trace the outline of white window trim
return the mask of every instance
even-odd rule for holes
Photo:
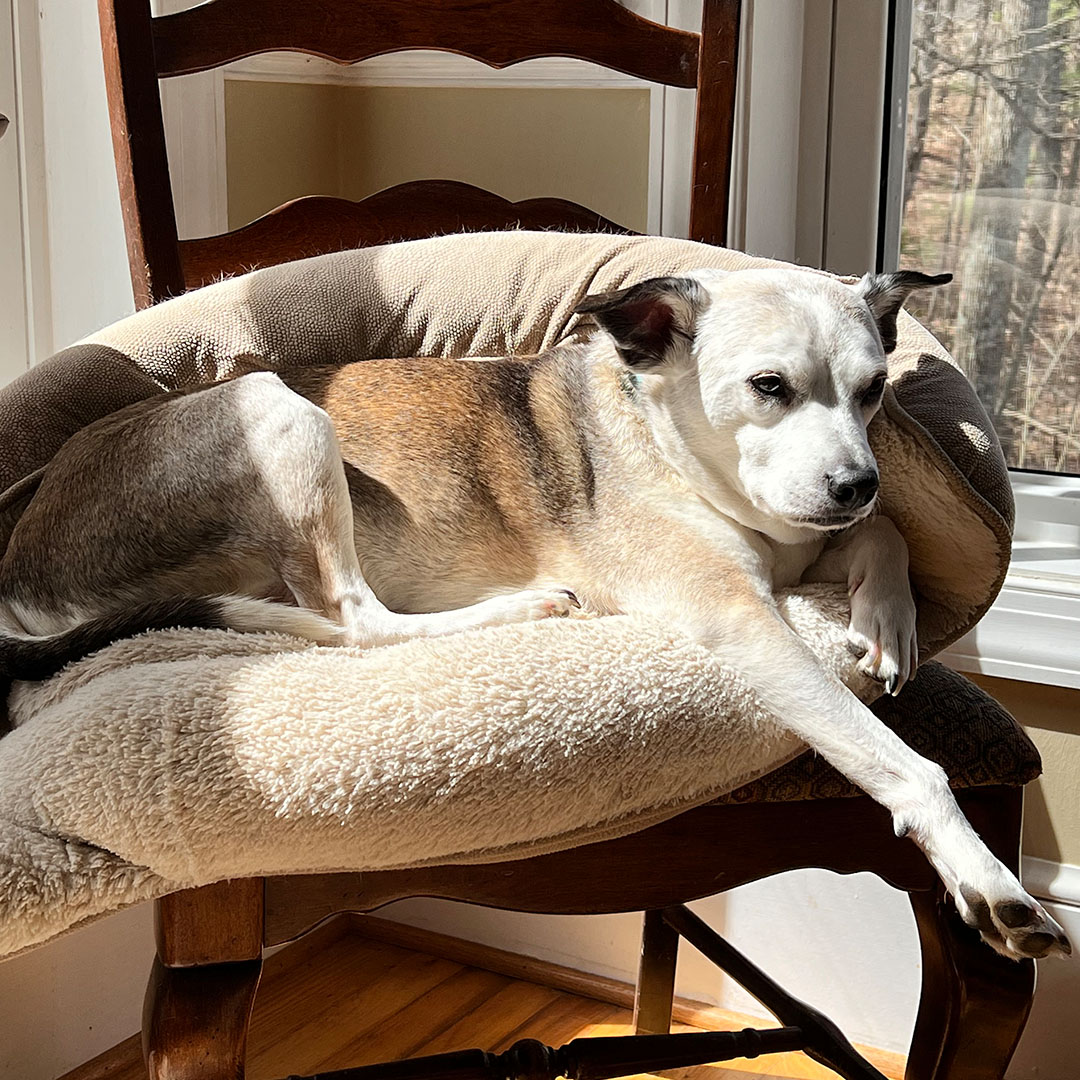
[[[960,671],[1080,689],[1080,478],[1020,472],[1011,472],[1017,515],[1013,556],[1003,589],[989,612],[973,630],[943,653],[942,659]]]
[[[18,189],[17,205],[9,205],[12,217],[5,222],[4,234],[19,237],[3,266],[4,295],[7,299],[6,346],[24,357],[24,363],[2,373],[6,380],[53,352],[48,248],[44,140],[37,7],[36,0],[9,0],[3,15],[9,20],[4,28],[5,45],[11,45],[12,84],[4,88],[2,109],[11,122],[4,139],[4,153],[17,155]]]

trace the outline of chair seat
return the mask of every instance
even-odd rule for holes
[[[995,785],[1022,786],[1041,774],[1040,753],[1016,720],[995,700],[963,676],[935,661],[922,665],[915,679],[895,698],[884,696],[871,707],[878,717],[922,755],[938,763],[947,773],[954,789]],[[793,801],[863,796],[863,792],[810,750],[785,765],[713,801],[720,804]]]

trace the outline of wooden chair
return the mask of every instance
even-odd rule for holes
[[[562,199],[534,199],[515,204],[470,185],[440,179],[401,184],[357,203],[322,196],[296,200],[239,230],[209,238],[178,241],[157,80],[208,70],[257,53],[288,48],[348,64],[393,51],[426,47],[461,54],[499,68],[541,56],[562,56],[591,61],[652,82],[698,90],[690,223],[690,238],[721,245],[726,241],[740,0],[706,0],[701,35],[663,27],[635,15],[612,0],[493,0],[485,17],[470,0],[385,0],[369,3],[322,0],[319,18],[311,18],[312,5],[283,0],[218,0],[172,15],[151,19],[148,0],[99,0],[112,131],[136,305],[140,308],[226,274],[319,253],[478,228],[568,228],[592,231],[629,231],[586,208]]]
[[[962,925],[915,845],[894,836],[886,813],[827,768],[798,763],[721,801],[624,838],[506,864],[239,880],[173,894],[157,903],[157,957],[147,997],[143,1040],[150,1075],[159,1080],[231,1080],[242,1076],[247,1025],[265,947],[294,939],[336,911],[370,911],[401,897],[438,896],[515,910],[554,913],[647,912],[635,1017],[638,1032],[666,1033],[670,1025],[676,945],[683,936],[739,979],[788,1026],[760,1035],[673,1036],[579,1041],[560,1051],[525,1042],[499,1059],[476,1050],[415,1063],[354,1070],[335,1077],[437,1077],[456,1078],[607,1076],[800,1046],[848,1077],[878,1077],[824,1018],[789,997],[680,905],[796,866],[874,872],[912,898],[923,949],[923,994],[908,1066],[908,1080],[983,1080],[1002,1076],[1028,1014],[1034,965],[1003,961]],[[306,255],[462,229],[515,227],[620,228],[581,206],[549,198],[514,204],[469,185],[436,180],[404,184],[357,203],[327,198],[300,199],[237,231],[206,239],[178,241],[156,80],[200,71],[266,50],[291,48],[347,63],[399,49],[425,47],[457,52],[500,68],[536,56],[561,55],[589,60],[647,79],[699,91],[690,231],[692,239],[724,243],[740,6],[738,0],[705,0],[701,35],[658,27],[608,0],[492,0],[484,13],[473,0],[310,0],[215,0],[179,14],[151,19],[148,0],[99,0],[113,136],[136,303],[140,308],[226,273]],[[1029,744],[1021,767],[974,770],[958,800],[992,850],[1017,868],[1022,784],[1038,770]],[[939,669],[915,680],[902,702],[935,677],[956,692],[959,679]],[[887,703],[904,734],[903,704]],[[936,683],[924,692],[935,707],[942,694]],[[982,696],[975,707],[991,714],[995,706]],[[999,719],[1022,742],[1013,720]]]

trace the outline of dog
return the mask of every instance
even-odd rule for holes
[[[880,406],[899,311],[910,292],[950,281],[910,271],[864,277],[856,286],[796,270],[772,269],[665,276],[584,300],[577,309],[600,328],[588,344],[559,347],[531,360],[386,360],[258,374],[136,403],[79,431],[56,454],[11,536],[0,569],[0,676],[42,679],[80,655],[138,631],[183,625],[283,631],[319,642],[374,646],[497,624],[573,614],[642,613],[668,621],[739,669],[774,716],[890,812],[896,832],[915,840],[941,877],[965,922],[1005,957],[1022,958],[1070,952],[1066,934],[984,845],[959,810],[942,769],[914,752],[829,673],[777,612],[773,591],[807,581],[845,582],[851,602],[849,639],[863,670],[897,694],[917,666],[915,615],[903,538],[875,508],[879,480],[866,429]]]

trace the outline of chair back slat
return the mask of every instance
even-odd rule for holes
[[[183,292],[177,229],[158,85],[153,59],[151,16],[148,0],[99,0],[99,16],[112,137],[135,303],[141,309],[162,298]]]
[[[207,3],[154,20],[154,53],[158,77],[170,77],[207,70],[248,56],[271,51],[299,51],[347,65],[387,53],[411,49],[430,49],[461,54],[498,69],[539,57],[561,56],[585,60],[653,82],[690,88],[697,84],[699,35],[664,27],[627,10],[615,0],[493,0],[480,18],[475,0],[381,0],[380,4],[344,0],[213,0]]]
[[[500,68],[534,57],[557,55],[584,59],[653,82],[698,89],[689,238],[718,246],[726,243],[741,0],[703,0],[702,34],[666,28],[632,13],[614,0],[303,0],[214,0],[172,15],[151,18],[150,0],[98,0],[114,144],[136,307],[141,308],[222,276],[319,253],[466,230],[520,228],[630,232],[587,208],[561,199],[533,199],[517,203],[449,179],[417,181],[380,192],[358,203],[322,197],[297,200],[240,229],[215,237],[179,242],[169,174],[158,79],[204,70],[264,51],[287,49],[319,55],[343,64],[392,51],[427,48],[460,53]]]
[[[298,258],[404,240],[420,239],[446,232],[476,231],[486,229],[558,229],[620,233],[631,232],[593,211],[566,200],[542,197],[514,203],[470,184],[443,180],[409,182],[384,190],[358,202],[322,196],[311,196],[291,201],[239,229],[221,235],[179,243],[185,286],[192,289],[227,275],[245,272],[255,266],[269,266]]]

